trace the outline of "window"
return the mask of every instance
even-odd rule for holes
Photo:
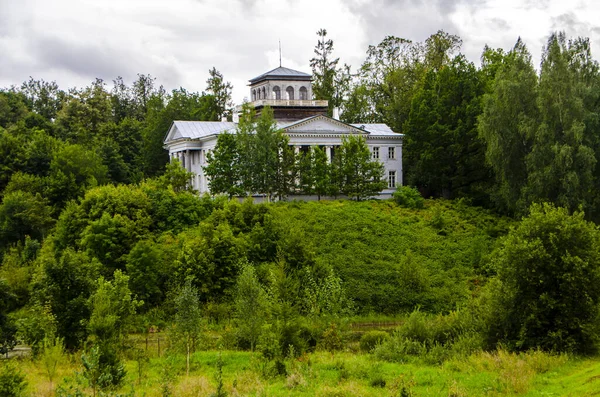
[[[388,159],[395,159],[395,147],[389,147],[388,150]]]
[[[372,154],[372,158],[375,159],[379,159],[379,147],[373,147]]]
[[[281,98],[281,91],[279,86],[275,86],[274,88],[273,86],[273,99],[278,100],[282,99]]]
[[[195,165],[196,152],[194,151],[192,152],[191,153],[191,164],[194,165]]]
[[[308,93],[306,87],[302,86],[299,90],[300,100],[308,100]]]
[[[388,188],[395,188],[396,186],[396,171],[389,171],[388,178]]]
[[[290,86],[288,86],[286,90],[287,98],[287,100],[294,100],[294,88]]]

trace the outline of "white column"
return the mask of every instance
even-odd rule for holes
[[[328,163],[331,163],[332,159],[332,146],[325,146],[325,150],[327,157]]]

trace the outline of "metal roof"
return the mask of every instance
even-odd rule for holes
[[[393,135],[395,136],[399,134],[392,131],[390,127],[385,124],[381,123],[366,124],[362,124],[358,123],[359,124],[349,124],[354,127],[363,129],[374,135],[380,136],[385,135]]]
[[[260,81],[270,79],[280,78],[286,80],[309,80],[313,77],[309,74],[280,66],[272,70],[262,74],[254,78],[249,80],[251,84]]]
[[[231,122],[201,121],[174,121],[173,126],[177,129],[171,139],[185,138],[192,139],[197,139],[221,133],[225,131],[235,130],[237,123]]]
[[[226,131],[232,133],[236,132],[237,123],[231,122],[199,121],[174,121],[169,135],[164,142],[173,141],[180,139],[198,139],[219,134]],[[362,124],[349,124],[350,126],[365,130],[372,136],[402,136],[402,134],[395,133],[385,124],[380,123],[368,124]],[[276,122],[277,128],[284,129],[291,126],[311,119],[326,116],[312,116],[305,119],[291,122]]]

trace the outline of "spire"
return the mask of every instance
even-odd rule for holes
[[[281,54],[281,42],[279,38],[279,53],[280,67],[282,67]]]

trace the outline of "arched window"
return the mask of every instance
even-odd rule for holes
[[[255,101],[257,100],[256,94],[256,90],[254,90],[256,89],[252,90],[252,100]]]
[[[262,88],[262,99],[267,99],[266,92],[266,90],[264,86]]]
[[[290,86],[288,86],[286,90],[287,98],[289,100],[294,100],[294,88]]]
[[[273,98],[276,100],[280,100],[281,98],[281,91],[279,86],[275,86],[274,88],[273,86]]]
[[[307,87],[302,86],[299,90],[299,99],[302,100],[308,100],[308,92],[306,88]]]

